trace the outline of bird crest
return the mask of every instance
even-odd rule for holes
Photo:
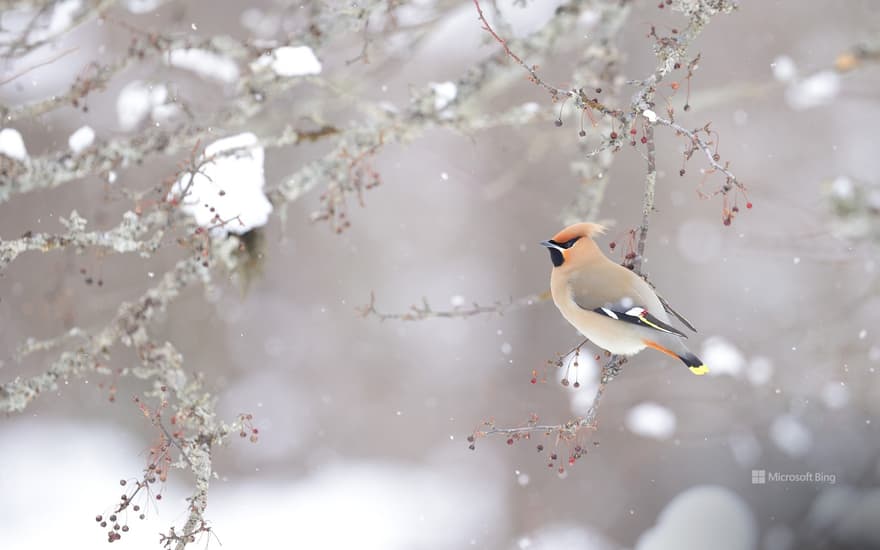
[[[578,237],[594,238],[594,237],[605,233],[606,227],[598,223],[586,222],[571,225],[565,228],[555,235],[552,240],[558,243],[562,243]]]

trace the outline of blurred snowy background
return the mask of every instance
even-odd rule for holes
[[[733,15],[715,17],[690,50],[702,55],[687,114],[678,109],[680,123],[693,128],[711,121],[725,158],[748,188],[755,207],[722,226],[719,201],[698,199],[700,158],[679,178],[683,142],[664,129],[657,129],[659,180],[645,268],[665,297],[701,330],[691,341],[713,373],[694,378],[678,363],[651,351],[632,359],[608,388],[587,456],[560,476],[535,449],[542,437],[508,446],[503,439],[480,440],[472,452],[464,439],[486,418],[507,426],[525,422],[533,412],[551,424],[581,413],[592,397],[591,365],[581,366],[582,388],[563,388],[552,370],[543,384],[530,385],[531,372],[580,341],[549,301],[505,314],[411,322],[364,319],[355,311],[375,294],[379,310],[399,313],[425,297],[438,310],[525,296],[547,290],[550,264],[538,242],[555,234],[580,185],[568,166],[580,156],[577,113],[565,113],[562,129],[552,125],[557,107],[519,72],[486,97],[492,112],[533,101],[542,114],[533,123],[465,133],[435,128],[409,143],[389,143],[373,159],[382,183],[348,211],[351,227],[337,236],[328,223],[309,221],[320,204],[318,189],[288,206],[284,223],[273,215],[265,227],[264,264],[245,290],[230,282],[210,294],[191,289],[173,304],[155,330],[183,353],[188,370],[202,371],[224,417],[251,411],[261,435],[256,446],[235,438],[214,453],[217,474],[206,511],[217,538],[205,537],[198,547],[417,549],[713,549],[880,548],[880,375],[879,156],[880,74],[866,50],[880,32],[876,1],[744,1]],[[121,379],[115,404],[90,378],[72,381],[0,423],[0,536],[3,548],[94,548],[107,538],[93,521],[118,499],[119,479],[139,475],[155,431],[128,397],[144,390],[136,380]],[[300,3],[127,0],[107,8],[108,20],[92,21],[0,66],[0,102],[9,107],[62,93],[95,62],[108,63],[125,53],[133,33],[157,29],[177,35],[272,39],[301,29]],[[27,337],[50,338],[74,326],[100,327],[123,301],[136,298],[180,256],[172,242],[149,260],[91,250],[23,254],[0,275],[0,376],[3,381],[45,370],[49,353],[15,362],[14,351]],[[471,2],[416,2],[398,9],[401,24],[425,27],[415,42],[376,35],[360,60],[365,33],[352,32],[311,56],[275,58],[273,70],[316,71],[353,96],[405,107],[412,90],[437,82],[437,102],[457,93],[447,85],[500,47],[481,29]],[[85,147],[181,115],[168,97],[185,97],[198,113],[221,109],[244,68],[226,60],[179,55],[132,66],[88,97],[88,112],[67,107],[7,125],[0,152],[14,159]],[[107,175],[12,197],[0,205],[0,237],[13,240],[27,230],[56,232],[74,208],[96,228],[111,228],[132,203],[114,188],[145,189],[177,171],[188,150]],[[344,127],[358,123],[357,107],[315,85],[294,89],[247,125],[221,132],[267,135],[285,122],[313,119]],[[621,239],[640,222],[644,161],[626,146],[615,156],[599,218],[614,224],[605,241]],[[654,70],[650,26],[667,29],[681,21],[648,1],[635,3],[616,42],[624,56],[623,74],[640,79]],[[157,533],[184,519],[191,474],[174,471],[163,498],[120,543],[129,548],[157,548]],[[498,2],[500,31],[523,37],[551,19],[558,2]],[[541,69],[546,78],[566,87],[572,61],[598,31],[589,11]],[[267,189],[327,149],[319,143],[266,150],[263,177]],[[45,13],[63,29],[85,2],[65,0]],[[23,15],[3,1],[2,31],[19,28]],[[812,474],[812,480],[773,482],[772,473]]]

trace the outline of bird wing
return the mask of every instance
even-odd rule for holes
[[[658,298],[661,302],[664,308],[667,312],[675,317],[685,325],[689,329],[694,332],[698,332],[694,325],[685,317],[673,308],[663,297],[658,294]]]
[[[571,280],[571,299],[581,308],[608,317],[615,320],[686,338],[686,335],[669,324],[665,309],[657,295],[645,281],[628,269],[609,261],[599,265]]]
[[[618,321],[630,323],[648,328],[665,333],[687,338],[685,334],[651,314],[643,307],[636,305],[632,305],[632,300],[628,299],[614,304],[608,304],[592,309],[591,311]]]

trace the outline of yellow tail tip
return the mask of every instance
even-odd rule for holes
[[[689,368],[693,374],[698,375],[703,375],[709,372],[709,369],[704,365],[701,365],[697,366],[693,366],[689,367]]]

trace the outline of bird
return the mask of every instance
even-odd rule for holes
[[[551,295],[556,306],[564,318],[586,338],[612,354],[628,356],[634,355],[647,348],[652,348],[680,360],[696,375],[706,374],[709,370],[699,358],[689,350],[683,341],[688,336],[670,324],[667,308],[648,283],[631,270],[613,261],[602,252],[593,238],[605,232],[605,227],[596,223],[583,222],[571,225],[558,232],[553,238],[539,243],[549,250],[553,268],[551,274]],[[690,322],[669,307],[668,311],[695,332]]]

